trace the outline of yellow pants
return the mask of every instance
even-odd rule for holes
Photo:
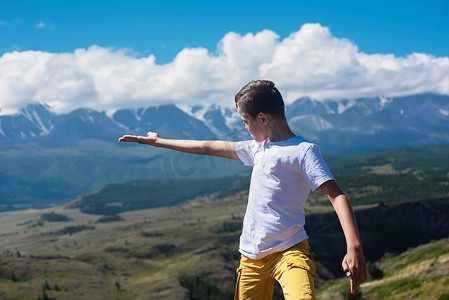
[[[234,300],[247,300],[251,299],[256,300],[267,300],[272,299],[274,284],[274,279],[280,283],[284,294],[285,300],[316,299],[314,293],[314,280],[316,277],[316,269],[313,263],[313,253],[310,249],[307,240],[305,240],[284,251],[271,254],[261,259],[255,260],[246,257],[242,255],[239,268],[236,270],[238,275],[235,296]]]

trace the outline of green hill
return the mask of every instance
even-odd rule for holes
[[[118,184],[111,184],[97,192],[80,197],[78,201],[72,202],[72,206],[79,209],[85,213],[104,215],[116,214],[128,211],[165,206],[174,206],[202,195],[212,194],[224,189],[243,188],[248,188],[249,182],[248,176],[235,176],[231,177],[204,179],[179,179],[173,182],[165,180],[141,180]]]
[[[350,197],[351,201],[354,205],[363,204],[370,204],[382,202],[391,202],[418,199],[424,199],[449,194],[449,145],[433,145],[429,146],[396,148],[380,150],[348,156],[325,156],[336,179]]]
[[[337,181],[350,198],[353,205],[362,205],[424,199],[436,197],[443,195],[449,195],[449,146],[445,145],[392,149],[347,156],[325,156]],[[194,178],[179,178],[173,181],[162,179],[139,180],[123,183],[108,185],[94,193],[82,196],[74,205],[86,213],[99,214],[115,214],[133,210],[176,205],[200,195],[210,194],[220,191],[223,195],[248,190],[249,172],[242,170],[240,176],[202,179]],[[327,198],[320,194],[316,193],[310,196],[308,203],[314,206],[324,206],[328,204]]]
[[[11,147],[0,149],[0,192],[1,198],[0,211],[34,208],[46,208],[74,198],[81,194],[94,192],[112,183],[124,183],[137,180],[164,180],[170,184],[183,179],[195,179],[231,177],[250,171],[241,162],[216,158],[183,154],[157,148],[145,147],[141,145],[119,145],[93,140],[88,140],[67,148],[56,149],[46,148],[31,144],[20,147]],[[447,177],[449,170],[449,145],[430,146],[387,149],[352,155],[324,155],[333,173],[355,204],[376,203],[380,201],[393,201],[432,197],[448,192]]]

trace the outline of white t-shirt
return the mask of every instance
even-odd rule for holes
[[[257,144],[254,140],[237,142],[235,146],[236,152],[242,162],[248,166],[253,166],[247,208],[244,219],[242,233],[240,239],[239,251],[244,255],[252,259],[259,259],[272,253],[283,251],[308,238],[304,228],[305,220],[305,213],[302,206],[308,196],[311,189],[315,190],[324,182],[334,179],[322,157],[317,146],[308,142],[303,138],[299,136],[280,142],[270,142],[269,139]]]

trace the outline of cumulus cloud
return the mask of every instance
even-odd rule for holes
[[[219,43],[216,55],[204,48],[184,48],[170,63],[159,65],[153,55],[146,57],[136,57],[128,49],[114,49],[92,46],[87,49],[78,49],[71,53],[50,53],[37,51],[9,52],[0,56],[0,106],[4,111],[19,108],[34,102],[47,103],[57,112],[66,112],[81,107],[88,107],[100,110],[111,110],[122,108],[144,107],[166,103],[174,103],[183,105],[216,103],[228,106],[233,104],[233,95],[248,81],[261,78],[271,79],[275,82],[288,102],[304,96],[319,100],[332,99],[346,99],[384,95],[393,96],[430,92],[449,95],[449,57],[439,57],[415,52],[405,57],[379,54],[370,55],[360,52],[356,44],[346,39],[333,36],[328,28],[317,24],[304,24],[300,30],[283,39],[274,32],[269,30],[243,35],[231,32],[225,35]]]
[[[33,26],[37,29],[44,29],[53,30],[55,26],[54,25],[52,22],[48,21],[44,22],[45,21],[39,21]]]
[[[41,21],[40,21],[34,26],[37,28],[42,28],[46,27],[46,26],[45,22]]]

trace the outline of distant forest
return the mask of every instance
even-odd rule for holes
[[[439,146],[411,147],[375,151],[361,154],[349,155],[334,155],[325,157],[335,177],[339,184],[349,196],[353,205],[395,202],[409,200],[417,200],[449,195],[449,146],[444,144]],[[140,180],[119,184],[110,184],[98,192],[81,197],[74,205],[87,214],[112,215],[127,211],[166,206],[173,206],[202,195],[216,194],[216,198],[242,191],[248,190],[250,173],[246,173],[240,176],[206,179],[181,179],[170,182],[163,180]]]

